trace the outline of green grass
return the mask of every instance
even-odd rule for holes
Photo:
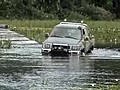
[[[107,44],[112,43],[116,43],[114,42],[119,43],[120,43],[120,22],[118,21],[87,21],[87,23],[90,27],[91,29],[91,33],[95,35],[96,41],[98,43],[109,43]]]
[[[109,87],[109,90],[120,90],[120,85],[113,85]]]
[[[45,39],[45,33],[50,33],[52,30],[52,28],[15,28],[17,29],[12,29],[12,30],[24,35],[28,37],[29,39],[34,40],[40,43],[44,41]]]
[[[29,38],[33,40],[38,41],[40,43],[44,41],[45,39],[44,34],[49,32],[50,33],[51,32],[53,27],[58,23],[61,21],[55,20],[46,20],[48,21],[44,20],[45,21],[41,20],[43,21],[39,20],[0,20],[0,24],[8,24],[10,27],[10,29],[24,35]]]
[[[59,24],[59,20],[0,20],[0,24],[8,24],[11,26],[9,27],[13,27],[22,28],[20,27],[25,28],[51,28],[57,24],[58,22]]]
[[[39,20],[0,20],[0,24],[1,23],[9,24],[11,29],[12,30],[13,30],[26,36],[31,39],[38,41],[40,43],[46,39],[44,37],[45,33],[49,32],[49,33],[51,32],[53,27],[61,21],[57,20],[41,20],[43,21]],[[103,48],[106,44],[106,46],[115,46],[115,42],[116,42],[116,46],[119,47],[120,39],[120,25],[119,21],[85,21],[85,23],[87,23],[90,28],[90,32],[95,36],[96,41],[96,45],[99,47],[100,46],[101,48],[103,44]]]
[[[92,89],[95,90],[120,90],[120,85],[119,84],[117,85],[100,85],[98,89]]]

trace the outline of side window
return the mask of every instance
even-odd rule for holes
[[[89,35],[89,31],[88,28],[84,28],[83,31],[83,35],[89,36],[87,35]]]
[[[82,29],[83,33],[83,35],[85,35],[85,31],[86,30]]]

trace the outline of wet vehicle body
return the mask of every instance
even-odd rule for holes
[[[43,42],[42,47],[42,54],[58,55],[73,55],[71,54],[82,55],[80,54],[91,52],[92,49],[93,51],[94,43],[94,38],[91,34],[91,37],[90,34],[88,30],[88,26],[87,25],[83,23],[79,23],[65,22],[61,22],[60,24],[56,25],[50,35],[48,35],[47,39]]]

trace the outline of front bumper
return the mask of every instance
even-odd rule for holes
[[[57,49],[42,49],[42,55],[46,55],[57,56],[64,56],[73,55],[77,55],[81,54],[81,50],[77,51],[78,50],[71,50]]]
[[[69,55],[69,51],[68,50],[60,49],[53,49],[50,51],[50,55],[53,56],[68,56]]]
[[[62,55],[62,56],[71,55],[75,55],[73,54],[77,55],[81,54],[81,53],[83,50],[84,46],[82,45],[75,45],[61,44],[49,44],[50,46],[45,48],[43,44],[42,49],[42,54],[45,55],[59,56]]]

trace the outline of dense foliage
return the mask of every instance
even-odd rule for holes
[[[0,0],[0,19],[62,19],[66,18],[74,20],[85,19],[102,20],[110,20],[116,18],[120,18],[120,1],[118,0]]]

